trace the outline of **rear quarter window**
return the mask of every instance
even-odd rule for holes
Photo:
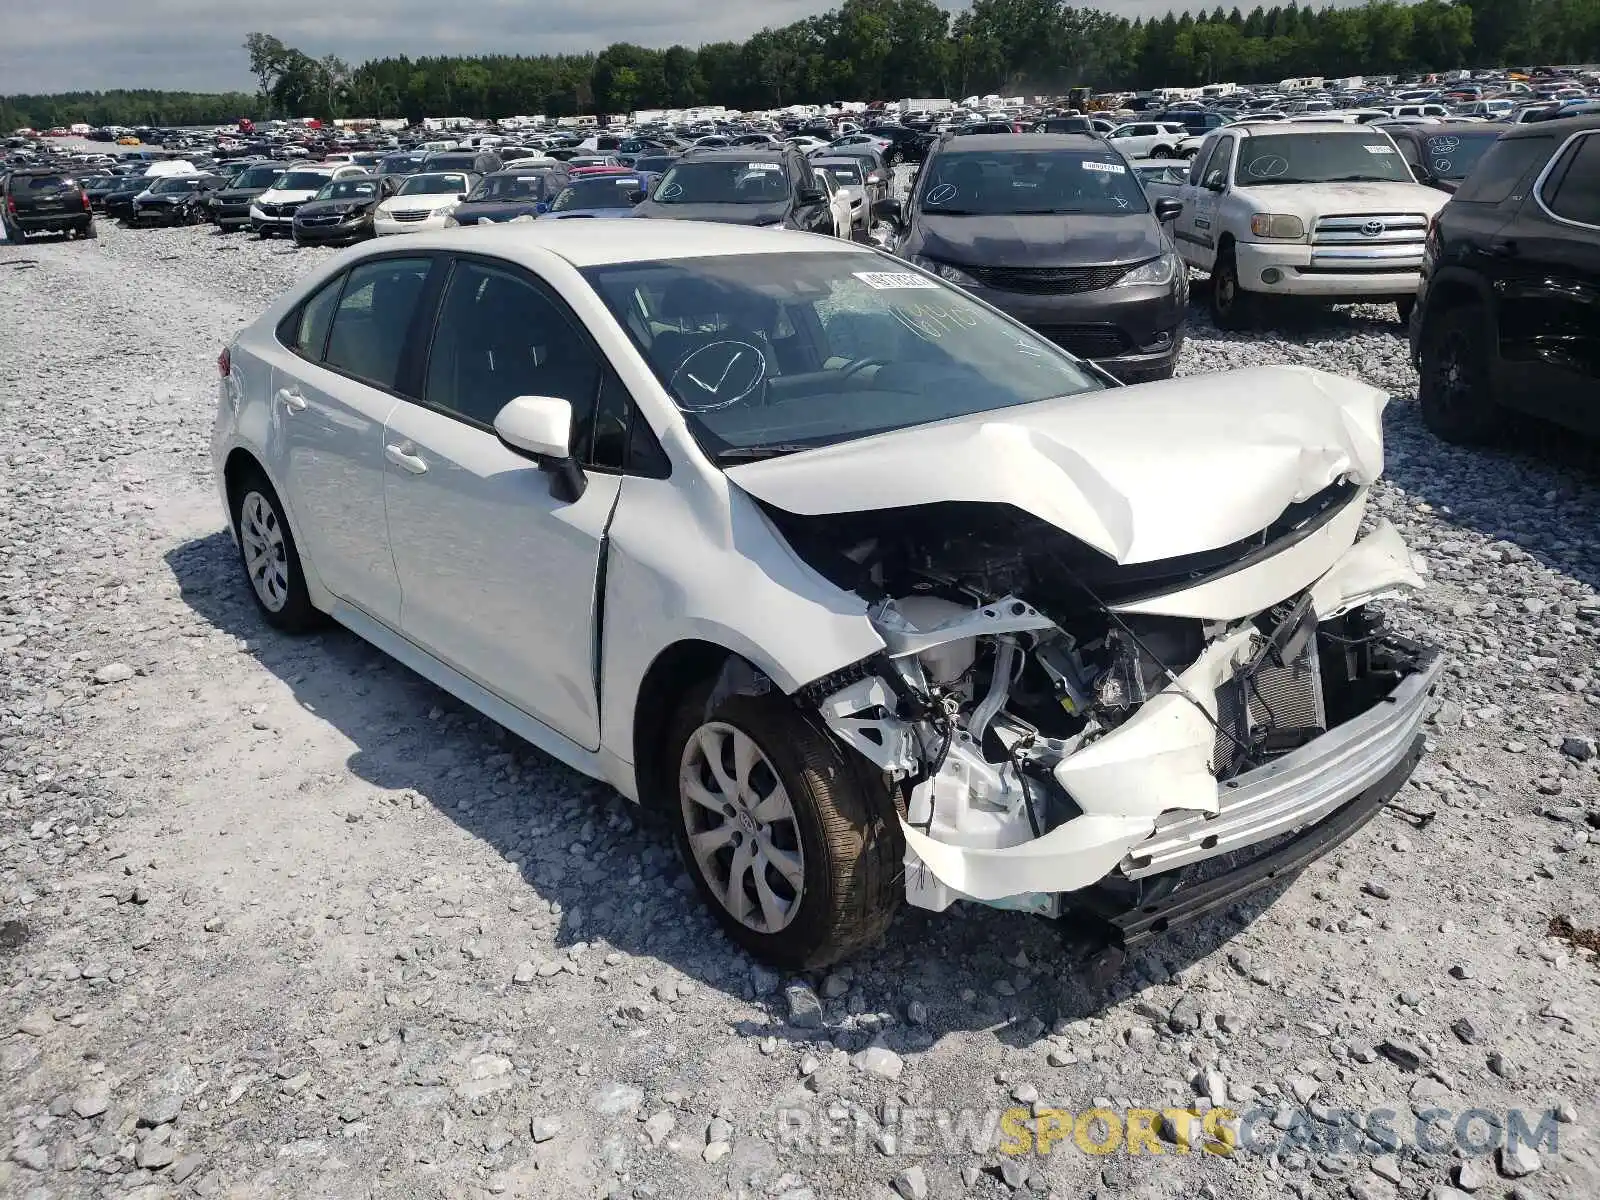
[[[1554,145],[1554,137],[1526,137],[1522,138],[1503,138],[1488,149],[1454,195],[1452,203],[1472,203],[1497,204],[1508,198],[1525,178],[1544,164]]]

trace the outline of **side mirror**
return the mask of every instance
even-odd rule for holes
[[[866,184],[875,186],[883,183],[883,178],[878,174],[874,173],[868,175],[866,179]]]
[[[819,188],[803,188],[797,191],[796,196],[798,203],[802,205],[814,205],[826,203],[827,199],[825,192]]]
[[[872,215],[875,219],[889,222],[898,226],[903,224],[903,210],[901,200],[894,198],[886,198],[876,201],[872,206]]]
[[[509,401],[495,417],[494,427],[501,440],[512,449],[537,459],[541,468],[551,474],[550,491],[553,496],[568,503],[576,502],[585,492],[587,480],[570,451],[572,412],[570,401],[553,397],[523,396]]]
[[[1182,213],[1183,205],[1181,201],[1173,198],[1162,198],[1155,201],[1154,212],[1158,222],[1166,222],[1175,220]]]
[[[631,203],[638,204],[644,201],[647,197],[647,191],[643,189],[635,189],[630,192],[628,197]]]
[[[1226,184],[1223,178],[1216,176],[1207,177],[1201,185],[1207,190],[1219,193],[1226,191]]]

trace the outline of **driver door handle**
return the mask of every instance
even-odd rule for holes
[[[410,443],[385,444],[385,456],[388,461],[413,474],[421,474],[427,471],[428,465],[424,459],[410,451]]]
[[[286,410],[292,413],[302,411],[307,408],[307,401],[298,391],[291,388],[282,388],[277,391],[275,398],[282,403]]]

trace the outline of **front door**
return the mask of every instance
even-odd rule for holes
[[[432,259],[420,257],[376,260],[361,264],[314,295],[304,304],[291,339],[296,343],[273,368],[273,420],[281,435],[274,442],[273,464],[294,508],[304,547],[325,587],[335,596],[394,626],[401,610],[399,582],[388,544],[384,491],[383,427],[396,403],[401,358]]]
[[[400,402],[391,413],[383,435],[389,537],[403,593],[400,628],[409,639],[457,671],[589,750],[599,747],[595,609],[601,542],[616,501],[621,476],[590,470],[584,494],[574,503],[552,496],[550,473],[497,439],[492,422],[502,406],[517,396],[556,396],[573,404],[575,448],[587,444],[601,378],[600,357],[571,315],[533,279],[503,267],[463,258],[454,264],[441,297],[421,402]]]

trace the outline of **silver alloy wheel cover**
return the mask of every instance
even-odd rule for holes
[[[701,874],[730,915],[752,931],[771,935],[784,929],[799,911],[804,887],[804,861],[798,821],[792,803],[775,768],[750,735],[725,722],[713,721],[700,725],[689,738],[681,756],[679,774],[680,805],[689,847]]]
[[[268,610],[275,613],[281,611],[288,599],[288,568],[286,547],[281,523],[276,510],[268,499],[253,489],[246,494],[241,504],[239,526],[240,542],[247,573],[258,598]]]

